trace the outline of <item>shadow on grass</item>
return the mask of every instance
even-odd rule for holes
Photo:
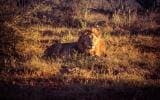
[[[23,83],[24,81],[17,80],[19,84],[13,84],[9,82],[0,81],[0,89],[1,87],[0,95],[0,99],[3,100],[54,100],[159,100],[160,98],[159,94],[160,92],[160,86],[154,81],[150,83],[149,81],[143,82],[127,81],[123,80],[117,81],[110,80],[90,79],[85,83],[86,79],[77,79],[79,78],[74,79],[69,83],[67,83],[61,79],[52,78],[50,79],[34,79],[28,80],[28,83],[34,82],[32,84],[28,85]],[[82,83],[83,81],[85,84]]]
[[[160,27],[153,29],[145,29],[143,30],[135,28],[131,29],[130,32],[134,35],[142,34],[143,35],[147,35],[160,36]]]
[[[108,9],[101,9],[93,8],[88,9],[92,12],[97,13],[98,13],[102,14],[107,15],[111,18],[113,16],[114,12]]]
[[[155,52],[159,53],[160,51],[160,47],[157,46],[157,47],[145,45],[138,45],[134,47],[140,48],[139,49],[142,53],[145,52],[152,52],[157,53]]]

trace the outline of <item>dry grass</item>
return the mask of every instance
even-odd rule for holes
[[[67,26],[71,24],[66,24],[65,18],[68,20],[62,11],[58,8],[53,8],[57,5],[53,5],[46,3],[48,2],[43,1],[43,3],[36,3],[28,7],[25,11],[20,14],[16,14],[12,19],[4,22],[3,25],[12,29],[9,33],[14,33],[20,35],[20,40],[14,43],[14,49],[18,55],[15,56],[15,52],[12,53],[12,48],[6,53],[5,50],[5,46],[0,52],[4,55],[0,56],[3,59],[1,63],[5,67],[0,68],[0,81],[8,83],[21,84],[23,87],[23,84],[39,86],[44,86],[49,85],[49,87],[61,90],[66,91],[66,90],[61,89],[66,87],[71,91],[81,92],[88,91],[83,88],[87,87],[87,89],[94,90],[95,94],[101,87],[114,87],[114,89],[123,89],[125,85],[130,86],[135,86],[139,87],[148,86],[160,86],[160,73],[159,75],[160,67],[160,40],[159,33],[160,23],[158,18],[159,14],[154,12],[149,13],[149,16],[141,15],[135,11],[136,12],[131,12],[127,9],[133,9],[125,7],[128,12],[121,12],[116,11],[113,5],[109,4],[106,6],[103,5],[102,9],[107,9],[108,5],[114,14],[112,15],[105,14],[101,12],[94,12],[90,11],[87,7],[98,7],[95,9],[99,9],[98,3],[101,5],[101,3],[94,2],[86,5],[84,7],[76,8],[77,13],[68,18],[78,19],[81,27],[77,27]],[[63,43],[76,41],[78,38],[78,32],[81,30],[90,27],[98,27],[100,31],[105,39],[107,56],[102,58],[95,57],[89,56],[82,54],[81,55],[77,54],[73,55],[72,59],[59,59],[61,58],[53,59],[55,58],[45,59],[43,58],[44,52],[47,48],[58,41]],[[0,40],[0,44],[4,45],[4,41],[11,40],[11,36]],[[57,0],[56,0],[54,4],[63,5]],[[3,33],[9,36],[10,34],[4,31]],[[5,54],[9,55],[9,58],[5,58]],[[102,21],[104,25],[98,23]],[[44,14],[40,17],[39,13]],[[39,80],[42,84],[38,85]],[[136,98],[139,96],[139,95],[134,97]]]

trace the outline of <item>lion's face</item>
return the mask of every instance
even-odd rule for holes
[[[79,45],[79,48],[83,51],[95,49],[95,47],[98,43],[99,42],[100,34],[95,30],[84,30],[86,31],[82,31],[80,34],[80,37],[78,41]]]
[[[81,42],[80,40],[81,45],[82,45],[87,49],[91,49],[94,44],[93,40],[94,36],[92,35],[83,35]]]

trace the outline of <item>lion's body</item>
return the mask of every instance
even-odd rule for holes
[[[58,43],[54,44],[48,48],[47,48],[45,52],[45,56],[50,57],[59,57],[64,58],[62,57],[69,58],[77,51],[78,51],[77,43],[75,42],[71,42],[73,43]]]
[[[60,57],[68,57],[72,56],[75,52],[81,53],[85,53],[90,55],[93,56],[102,56],[104,55],[106,50],[105,45],[105,41],[101,38],[101,34],[96,30],[84,30],[86,31],[81,31],[80,37],[79,38],[77,42],[67,43],[57,43],[51,46],[45,51],[45,55],[49,56]]]

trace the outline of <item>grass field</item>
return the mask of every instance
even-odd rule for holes
[[[147,100],[159,100],[160,86],[160,12],[159,8],[145,11],[136,2],[129,0],[123,2],[120,0],[115,1],[113,0],[69,0],[71,1],[63,0],[32,0],[26,1],[20,5],[18,4],[18,0],[14,2],[9,0],[2,0],[3,5],[0,8],[0,100],[52,100],[102,100]],[[96,27],[103,35],[104,40],[105,39],[107,57],[97,57],[80,54],[75,53],[71,59],[54,58],[44,59],[43,56],[46,49],[57,42],[68,43],[77,41],[79,31],[92,27]]]

